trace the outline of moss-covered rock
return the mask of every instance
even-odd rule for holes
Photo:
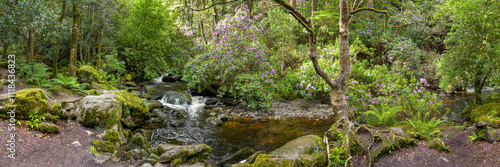
[[[107,129],[113,126],[119,122],[122,115],[122,102],[118,100],[118,94],[112,94],[106,93],[108,94],[104,94],[97,96],[87,96],[83,98],[80,102],[79,108],[79,112],[75,114],[77,114],[77,121],[88,127],[93,127],[102,126]]]
[[[489,103],[480,106],[472,110],[471,115],[471,120],[476,123],[484,123],[488,122],[492,127],[496,128],[500,127],[500,103]]]
[[[484,104],[491,103],[500,103],[500,93],[495,93],[497,94],[492,94],[486,97],[484,101]]]
[[[63,112],[61,103],[57,101],[54,102],[50,105],[49,110],[52,115],[56,115],[61,119],[67,119],[68,117],[68,115],[67,114]]]
[[[98,82],[99,78],[100,78],[99,74],[97,70],[90,66],[84,66],[80,68],[79,68],[77,72],[77,76],[79,81],[82,83],[89,83],[89,84],[93,82]]]
[[[46,113],[48,110],[48,102],[47,97],[43,90],[34,88],[35,89],[25,89],[15,92],[15,101],[11,102],[9,98],[6,99],[2,102],[5,104],[3,109],[0,110],[0,117],[5,118],[10,118],[11,113],[7,113],[14,109],[15,116],[13,116],[17,119],[28,119],[30,115],[38,111],[39,115]]]
[[[126,127],[131,128],[136,128],[140,126],[146,117],[149,112],[149,108],[144,100],[141,99],[135,94],[124,90],[122,91],[113,92],[113,93],[119,95],[115,97],[121,102],[123,109],[122,117],[121,118],[122,122]]]
[[[45,122],[43,122],[38,124],[38,129],[40,132],[47,133],[60,133],[60,130],[58,126],[54,124]]]
[[[247,158],[247,159],[246,163],[253,164],[257,158],[258,156],[259,155],[264,153],[262,151],[258,151],[256,152]]]
[[[140,149],[142,148],[148,150],[151,148],[150,144],[146,138],[139,133],[135,133],[130,139],[128,142],[128,146],[131,148],[135,149],[136,148]]]
[[[216,117],[210,117],[207,119],[207,123],[213,126],[219,126],[223,125],[223,121]]]
[[[309,154],[313,154],[323,150],[326,147],[322,140],[323,139],[318,136],[314,135],[306,135],[308,136],[303,136],[293,140],[289,142],[283,146],[275,150],[270,153],[272,155],[276,155],[284,157],[295,158],[299,158],[302,156],[300,155]]]
[[[460,114],[461,115],[464,117],[465,121],[469,121],[470,120],[470,116],[473,109],[477,108],[480,105],[474,104],[469,104],[471,105],[467,105]]]
[[[115,144],[111,143],[111,142],[99,140],[93,139],[91,141],[92,143],[95,147],[97,151],[103,152],[114,153],[115,149]]]
[[[486,127],[483,132],[483,136],[484,140],[492,142],[495,141],[500,141],[500,128],[498,128]]]
[[[264,154],[260,154],[257,158],[255,162],[252,166],[257,167],[301,167],[302,165],[301,161],[297,158],[287,158],[281,157],[274,155]]]
[[[170,162],[170,164],[187,163],[191,163],[191,164],[202,161],[207,159],[212,150],[209,146],[204,144],[190,145],[181,145],[165,144],[161,144],[157,146],[157,148],[152,150],[157,150],[156,152],[161,154],[159,161],[159,162],[166,163]]]
[[[255,153],[255,150],[249,147],[245,147],[234,154],[224,159],[217,164],[217,165],[222,166],[235,164],[241,161],[246,159],[250,156]]]
[[[126,81],[132,81],[133,78],[131,74],[125,74],[124,77]]]

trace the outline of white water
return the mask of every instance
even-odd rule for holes
[[[191,98],[192,100],[190,105],[185,103],[184,104],[180,104],[179,99],[175,99],[175,100],[174,104],[168,103],[169,97],[163,96],[161,100],[159,100],[163,105],[168,107],[170,108],[183,110],[188,112],[190,118],[195,118],[199,115],[198,114],[205,105],[206,98],[205,98],[202,96],[191,96]]]

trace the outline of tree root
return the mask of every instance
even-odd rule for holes
[[[399,127],[385,128],[377,128],[364,124],[359,124],[350,120],[347,116],[342,116],[325,134],[324,138],[328,147],[332,143],[339,149],[343,150],[344,157],[346,157],[345,166],[349,165],[353,154],[359,155],[366,153],[369,161],[369,166],[373,166],[373,164],[379,156],[379,155],[401,147],[415,144],[415,140],[406,134],[400,132],[402,131]],[[328,150],[328,157],[330,154]]]

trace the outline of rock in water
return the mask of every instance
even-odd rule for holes
[[[318,152],[325,148],[325,146],[322,141],[322,140],[319,136],[313,135],[306,135],[308,136],[303,136],[293,140],[289,142],[283,146],[275,150],[270,153],[271,155],[275,155],[292,158],[299,158],[302,156],[300,155],[309,154],[313,154]]]
[[[222,166],[230,165],[235,164],[242,161],[243,160],[247,159],[250,156],[255,153],[255,152],[256,151],[249,147],[246,147],[236,153],[224,159],[217,164],[217,165]]]

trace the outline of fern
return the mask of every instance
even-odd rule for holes
[[[48,70],[45,64],[41,63],[35,63],[33,62],[31,63],[23,66],[19,68],[21,76],[25,78],[29,83],[37,84],[38,86],[42,86],[51,87],[50,82],[47,78],[50,74],[46,71]]]
[[[389,126],[394,124],[398,121],[396,120],[397,116],[397,112],[398,113],[401,111],[402,107],[400,106],[390,107],[386,104],[382,104],[380,109],[375,107],[374,108],[373,110],[366,111],[367,115],[371,115],[373,116],[371,122],[371,124],[376,125]]]
[[[433,118],[428,121],[423,120],[419,119],[415,120],[411,120],[407,119],[412,128],[416,131],[413,135],[415,137],[427,140],[431,138],[440,132],[441,131],[435,128],[439,125],[439,124],[443,122],[443,120],[435,119],[437,118]]]
[[[77,78],[75,77],[64,77],[60,72],[57,76],[57,79],[55,79],[56,84],[57,84],[66,88],[72,89],[76,89],[80,88],[80,84],[77,82]]]

